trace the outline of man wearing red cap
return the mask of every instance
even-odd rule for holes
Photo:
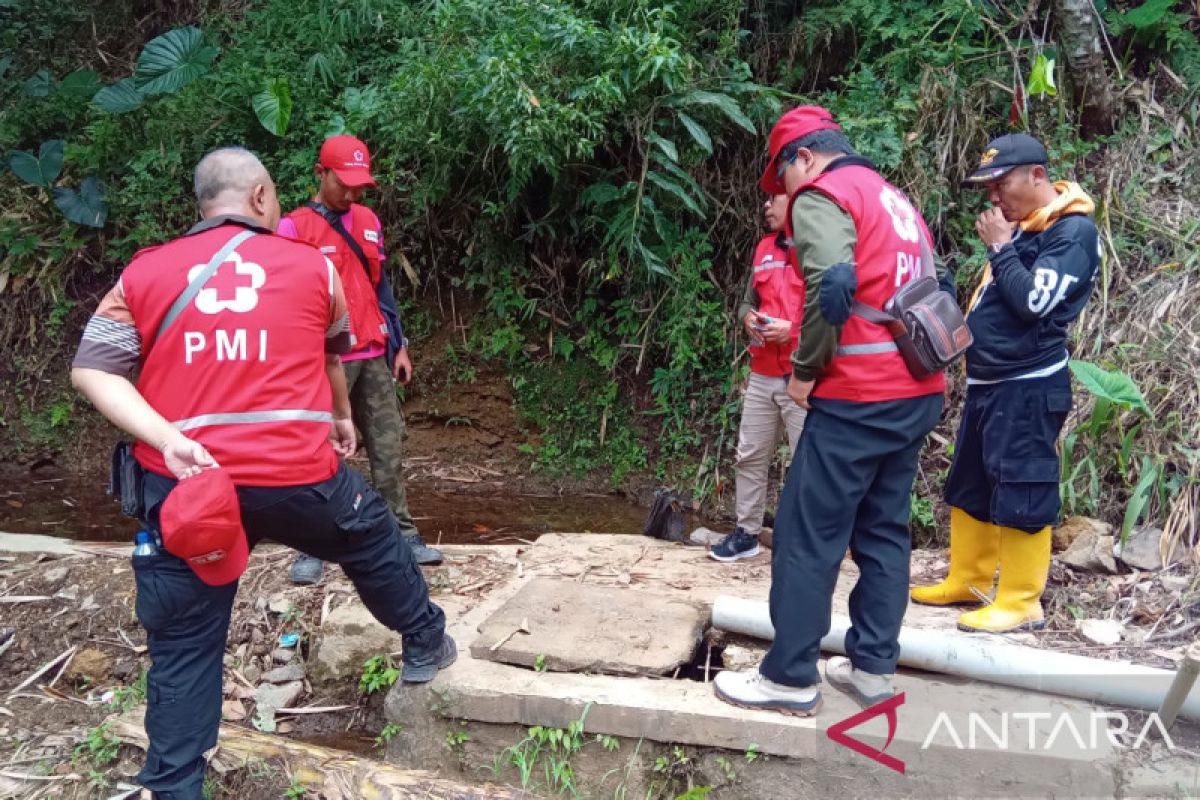
[[[403,329],[384,265],[382,227],[374,211],[357,202],[366,188],[376,186],[370,170],[370,151],[362,141],[350,135],[337,135],[324,140],[315,169],[318,185],[314,199],[282,219],[277,233],[318,247],[335,265],[345,288],[351,323],[351,351],[342,357],[349,389],[354,422],[363,435],[368,453],[372,482],[388,502],[397,519],[402,534],[420,565],[441,563],[443,554],[424,543],[408,509],[403,470],[404,417],[395,391],[395,381],[407,386],[413,373]],[[322,561],[302,554],[290,569],[295,584],[315,583],[322,574]]]
[[[817,664],[821,640],[830,629],[831,599],[848,546],[860,571],[849,600],[851,627],[844,642],[848,659],[830,659],[825,677],[866,706],[893,696],[892,679],[899,653],[898,636],[908,596],[910,494],[922,441],[940,417],[944,380],[940,372],[923,379],[912,377],[888,329],[852,312],[856,301],[880,310],[902,285],[922,273],[922,237],[929,239],[928,229],[907,198],[882,178],[868,160],[856,154],[827,109],[807,105],[785,113],[772,130],[769,143],[770,160],[760,183],[764,191],[791,195],[787,230],[793,242],[792,259],[804,278],[806,297],[798,347],[793,353],[788,395],[809,413],[775,519],[770,607],[776,638],[759,668],[747,672],[722,672],[715,681],[716,695],[733,704],[803,716],[815,714],[821,705]]]
[[[750,373],[743,391],[743,407],[739,425],[736,472],[736,528],[711,546],[709,556],[717,561],[728,562],[756,556],[760,551],[758,538],[762,528],[769,473],[783,429],[787,436],[789,451],[794,454],[807,413],[787,396],[786,387],[791,371],[790,357],[796,346],[804,301],[804,284],[788,258],[790,243],[784,232],[789,197],[781,192],[768,198],[762,207],[769,234],[761,239],[755,250],[749,278],[737,315],[749,338]]]
[[[355,436],[339,354],[350,350],[345,296],[333,265],[314,248],[271,234],[280,217],[274,184],[259,160],[243,148],[224,148],[206,155],[195,168],[195,191],[203,220],[179,239],[137,253],[87,324],[72,369],[72,382],[109,420],[135,437],[134,463],[122,462],[122,504],[145,525],[134,560],[137,618],[145,629],[152,665],[147,677],[147,759],[138,779],[160,800],[199,800],[204,797],[205,752],[216,744],[221,712],[223,659],[238,579],[256,542],[266,537],[341,566],[377,620],[403,635],[403,682],[427,682],[456,658],[455,644],[444,632],[444,612],[429,601],[426,584],[383,498],[338,459],[354,450]],[[127,377],[141,367],[136,387]]]

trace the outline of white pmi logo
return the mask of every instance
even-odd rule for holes
[[[245,262],[235,251],[225,260],[196,296],[195,307],[204,314],[217,314],[223,311],[242,313],[252,310],[258,303],[258,291],[265,283],[265,272],[261,266],[252,262]],[[187,276],[189,283],[207,265],[199,264],[190,269]]]

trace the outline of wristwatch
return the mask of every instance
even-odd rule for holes
[[[998,255],[1008,243],[1004,242],[1002,243],[996,243],[988,246],[988,250],[991,255]]]

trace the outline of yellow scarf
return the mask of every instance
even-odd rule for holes
[[[1061,217],[1067,214],[1090,214],[1094,211],[1095,203],[1077,183],[1065,181],[1054,182],[1054,187],[1059,194],[1055,200],[1043,207],[1039,208],[1017,223],[1017,227],[1023,232],[1039,233],[1047,229]],[[974,308],[983,290],[992,280],[992,269],[990,259],[968,305],[969,310]]]

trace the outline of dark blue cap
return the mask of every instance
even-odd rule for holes
[[[965,179],[963,183],[975,185],[989,183],[998,179],[1016,167],[1024,165],[1045,165],[1047,160],[1046,150],[1038,140],[1027,134],[1018,133],[1001,136],[990,142],[980,160],[979,167]]]

